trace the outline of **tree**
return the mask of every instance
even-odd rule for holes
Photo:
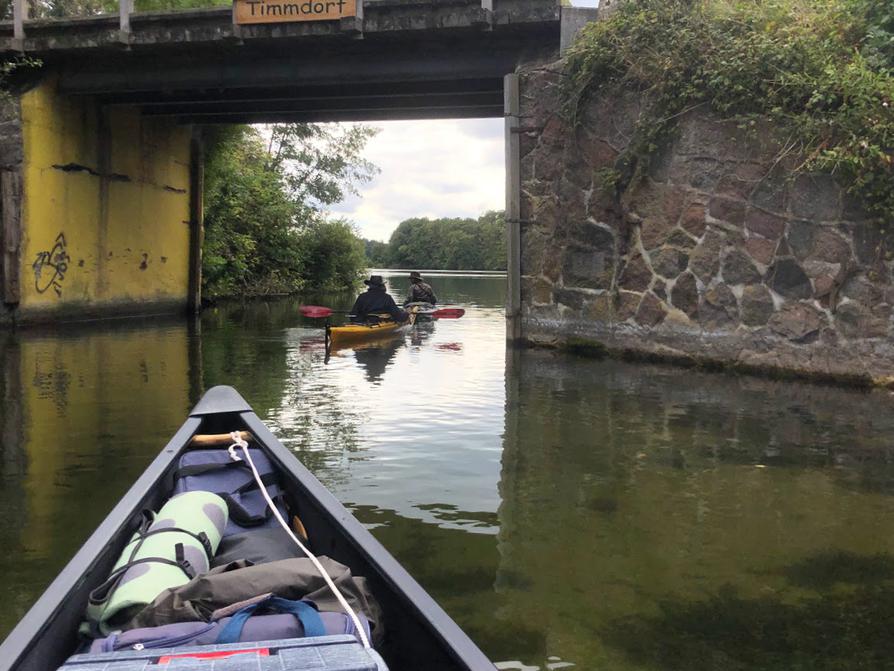
[[[408,219],[400,223],[393,233],[387,246],[387,254],[383,254],[381,249],[370,245],[375,241],[367,241],[367,258],[371,265],[381,265],[373,261],[372,252],[380,259],[385,257],[389,266],[402,268],[454,269],[459,270],[503,270],[506,266],[504,214],[498,211],[490,211],[476,219],[445,218],[439,219],[417,218]]]
[[[357,183],[369,179],[376,169],[359,155],[373,130],[359,125],[340,129],[310,124],[283,124],[270,127],[265,133],[245,125],[209,129],[206,139],[205,208],[205,242],[203,250],[203,286],[209,296],[278,294],[294,292],[308,286],[320,289],[347,289],[355,283],[365,268],[364,246],[348,221],[328,219],[322,209],[355,189]]]

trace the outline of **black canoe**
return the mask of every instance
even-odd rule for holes
[[[89,592],[105,579],[133,530],[137,518],[144,508],[158,509],[171,493],[174,468],[195,434],[218,434],[238,430],[248,430],[278,469],[287,495],[301,504],[302,520],[312,540],[312,550],[350,566],[354,574],[365,576],[383,609],[387,637],[380,651],[391,671],[494,671],[495,667],[473,642],[375,538],[339,503],[332,494],[272,435],[241,396],[231,387],[217,386],[205,394],[178,431],[0,646],[0,671],[54,671],[76,650],[78,626],[82,619]]]

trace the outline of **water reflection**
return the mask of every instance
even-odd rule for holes
[[[8,630],[174,431],[202,389],[221,383],[240,389],[268,425],[404,564],[503,670],[588,669],[874,669],[889,666],[894,582],[894,425],[889,396],[644,365],[577,359],[539,350],[504,353],[503,279],[431,277],[439,296],[468,310],[462,319],[423,324],[395,341],[336,352],[327,364],[322,324],[299,316],[300,302],[350,307],[353,295],[216,306],[203,314],[200,324],[144,322],[51,333],[5,334],[0,346],[0,541],[9,558],[0,586],[8,607],[0,612],[0,635]],[[406,273],[385,276],[398,297],[407,289]]]
[[[175,323],[139,323],[105,325],[101,330],[72,326],[60,333],[5,333],[0,344],[0,365],[3,373],[0,412],[2,443],[0,462],[0,545],[8,556],[1,585],[7,608],[0,610],[0,635],[9,630],[177,428],[190,408],[194,369],[189,364],[192,348],[190,327],[179,320]]]
[[[542,621],[543,647],[521,660],[544,668],[551,653],[589,668],[636,669],[883,669],[877,662],[890,658],[890,644],[878,633],[894,622],[888,599],[894,586],[894,487],[862,487],[863,473],[875,472],[874,482],[890,482],[889,442],[894,428],[888,396],[615,362],[573,361],[548,352],[521,352],[510,356],[501,493],[499,547],[501,557],[495,589],[503,604],[501,612],[509,622],[527,622],[535,609]]]

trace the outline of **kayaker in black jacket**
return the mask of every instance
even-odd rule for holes
[[[410,287],[408,296],[404,305],[420,302],[435,305],[437,299],[431,285],[424,282],[421,274],[417,271],[410,271]]]
[[[368,287],[367,291],[359,295],[351,311],[353,321],[360,322],[366,321],[367,316],[386,313],[396,322],[403,322],[409,319],[409,314],[398,307],[393,299],[386,291],[382,275],[372,275],[369,279],[363,281]]]

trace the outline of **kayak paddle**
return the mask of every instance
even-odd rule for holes
[[[312,305],[300,305],[299,310],[303,316],[313,318],[322,318],[331,316],[335,311],[327,307]],[[340,313],[345,313],[348,311],[337,311]]]
[[[461,308],[442,308],[431,311],[418,312],[417,314],[428,316],[439,319],[457,319],[465,315],[465,310]]]

